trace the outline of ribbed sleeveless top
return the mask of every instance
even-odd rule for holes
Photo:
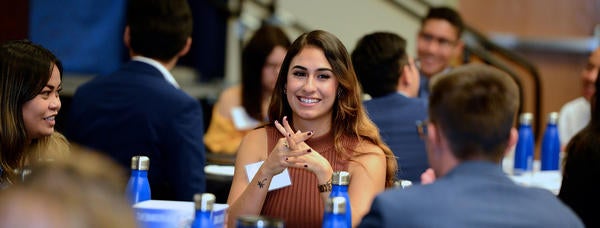
[[[318,181],[315,175],[310,171],[300,168],[288,168],[292,184],[293,185],[272,191],[267,194],[262,210],[261,215],[285,219],[285,227],[321,227],[324,210],[324,205],[317,187]],[[334,171],[347,171],[349,160],[342,158],[342,155],[337,153],[334,148],[334,136],[330,133],[325,135],[310,139],[305,142],[329,161]],[[266,129],[267,133],[268,153],[270,153],[279,139],[283,137],[276,128],[267,125]],[[352,139],[348,137],[342,137],[342,143],[345,148],[355,148],[358,143],[358,139]]]

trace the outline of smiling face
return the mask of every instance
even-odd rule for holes
[[[429,77],[441,72],[447,67],[449,66],[451,59],[457,55],[462,47],[457,30],[450,22],[442,19],[429,19],[423,24],[422,28],[417,37],[417,52],[421,65],[421,69],[422,73]]]
[[[28,138],[30,139],[34,139],[49,135],[54,132],[55,118],[61,107],[61,102],[59,96],[59,91],[62,89],[60,75],[58,68],[54,64],[52,74],[50,79],[40,93],[32,99],[26,102],[23,106],[22,110],[23,118]]]
[[[338,85],[337,79],[333,72],[330,64],[327,60],[322,50],[313,46],[306,46],[291,60],[289,70],[287,74],[286,97],[294,114],[295,119],[312,120],[319,119],[330,121],[332,113],[332,108],[336,98],[336,93]]]

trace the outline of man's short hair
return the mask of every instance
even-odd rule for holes
[[[446,137],[455,156],[461,160],[467,160],[478,156],[482,156],[498,162],[504,154],[516,116],[519,103],[519,93],[517,85],[507,74],[490,66],[478,64],[471,64],[456,68],[447,73],[434,78],[431,85],[431,94],[429,98],[429,114],[430,120]]]
[[[400,71],[408,62],[408,57],[406,53],[406,43],[405,39],[393,33],[385,32],[376,32],[364,36],[358,42],[351,56],[354,68],[356,73],[365,93],[367,93],[372,97],[380,97],[388,94],[397,92],[397,87]]]
[[[185,47],[188,37],[191,37],[193,26],[193,22],[191,10],[188,4],[187,0],[129,0],[128,2],[126,22],[130,29],[130,46],[133,51],[145,57],[167,61],[174,57]]]
[[[431,8],[430,8],[426,16],[422,19],[421,24],[421,26],[423,26],[427,20],[434,19],[439,19],[444,20],[448,22],[455,27],[458,37],[459,39],[464,29],[464,26],[463,21],[459,13],[454,10],[454,9],[447,7],[433,7]]]

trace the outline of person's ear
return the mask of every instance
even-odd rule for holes
[[[455,44],[454,51],[455,55],[457,55],[457,56],[461,54],[464,48],[464,41],[463,43],[462,39],[460,39],[456,41],[456,46]]]
[[[408,65],[405,65],[398,69],[398,77],[400,77],[400,83],[401,83],[405,86],[411,85],[410,84],[410,77],[408,77],[407,66]]]
[[[439,148],[439,146],[441,142],[441,138],[437,128],[436,125],[432,124],[433,123],[428,123],[427,130],[427,135],[428,141],[434,149],[435,148]]]
[[[397,73],[398,73],[399,80],[398,84],[399,88],[400,86],[404,87],[408,87],[409,84],[410,86],[410,79],[407,74],[406,65],[404,66],[400,66]]]
[[[510,131],[509,139],[508,140],[507,147],[505,151],[504,156],[505,156],[513,149],[516,144],[518,140],[518,131],[513,126]]]
[[[178,54],[179,57],[186,55],[189,51],[191,47],[192,42],[192,38],[190,37],[188,37],[186,41],[186,43],[182,49]]]
[[[123,35],[123,41],[126,47],[130,49],[131,48],[130,45],[130,28],[128,24],[125,28]]]
[[[398,90],[402,91],[409,97],[416,97],[418,96],[420,80],[418,71],[412,57],[408,56],[408,63],[398,69],[399,73],[399,81],[397,86]]]

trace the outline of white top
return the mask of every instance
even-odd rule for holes
[[[177,88],[181,88],[177,82],[169,71],[159,62],[153,59],[142,56],[134,56],[131,60],[143,62],[155,67],[155,68],[159,70],[167,82],[168,82]]]
[[[560,141],[562,146],[565,146],[571,139],[575,135],[589,123],[591,114],[591,109],[590,104],[584,97],[580,97],[567,103],[561,108],[559,118],[558,125]]]

